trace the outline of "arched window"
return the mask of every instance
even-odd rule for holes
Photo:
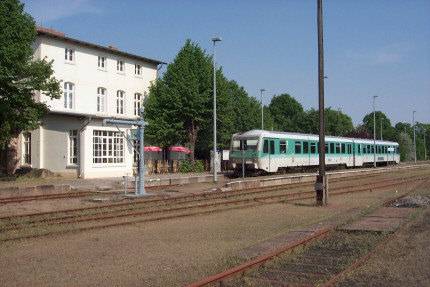
[[[74,84],[70,82],[65,82],[64,85],[64,108],[68,109],[72,109],[74,105]]]
[[[116,106],[117,114],[124,114],[124,108],[125,92],[121,90],[118,90],[117,93]]]
[[[106,99],[106,89],[102,87],[98,87],[100,88],[97,88],[97,112],[105,112],[106,108],[105,109]]]

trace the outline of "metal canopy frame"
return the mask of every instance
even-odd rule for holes
[[[145,123],[143,119],[142,112],[140,120],[129,120],[107,119],[103,119],[103,125],[110,125],[108,124],[116,125],[120,124],[121,125],[133,125],[138,127],[139,149],[139,162],[138,171],[139,169],[138,177],[138,181],[137,188],[135,191],[135,196],[142,196],[149,195],[145,191],[144,181],[145,181],[144,177],[145,173],[144,168],[144,129]]]

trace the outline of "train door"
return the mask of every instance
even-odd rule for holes
[[[272,172],[272,168],[273,163],[272,163],[275,152],[275,140],[273,139],[264,139],[263,146],[263,152],[264,156],[267,160],[265,167],[268,172]]]

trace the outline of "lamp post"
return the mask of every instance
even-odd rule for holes
[[[416,164],[417,160],[416,145],[416,137],[415,120],[415,115],[416,111],[413,111],[413,119],[412,123],[413,127],[413,133],[414,149],[414,161]]]
[[[216,166],[217,156],[217,123],[216,102],[216,51],[215,46],[216,48],[216,43],[221,41],[221,37],[214,37],[211,39],[213,43],[213,180],[215,183],[218,181],[217,176]]]
[[[261,129],[264,130],[264,117],[263,100],[263,92],[267,91],[266,90],[262,88],[261,90],[260,88],[260,96],[261,112]]]
[[[373,125],[374,143],[373,148],[374,162],[374,166],[376,169],[376,122],[375,105],[375,101],[378,96],[376,95],[374,95],[373,98]]]

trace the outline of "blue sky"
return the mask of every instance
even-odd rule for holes
[[[318,105],[317,67],[316,0],[219,1],[187,0],[154,1],[50,0],[25,0],[26,9],[41,25],[63,31],[69,36],[104,45],[112,45],[129,52],[170,62],[184,43],[185,39],[190,38],[211,54],[212,50],[210,38],[218,34],[223,40],[217,48],[217,61],[222,67],[228,78],[235,80],[247,90],[250,95],[257,96],[261,87],[266,89],[264,103],[269,103],[272,95],[286,92],[292,95],[307,109]],[[430,123],[430,0],[359,0],[325,0],[324,7],[325,74],[328,78],[325,83],[326,106],[342,110],[351,116],[355,124],[360,123],[364,115],[371,110],[371,97],[378,94],[377,107],[386,113],[394,124],[399,121],[412,121],[412,110],[416,110],[416,120]]]

